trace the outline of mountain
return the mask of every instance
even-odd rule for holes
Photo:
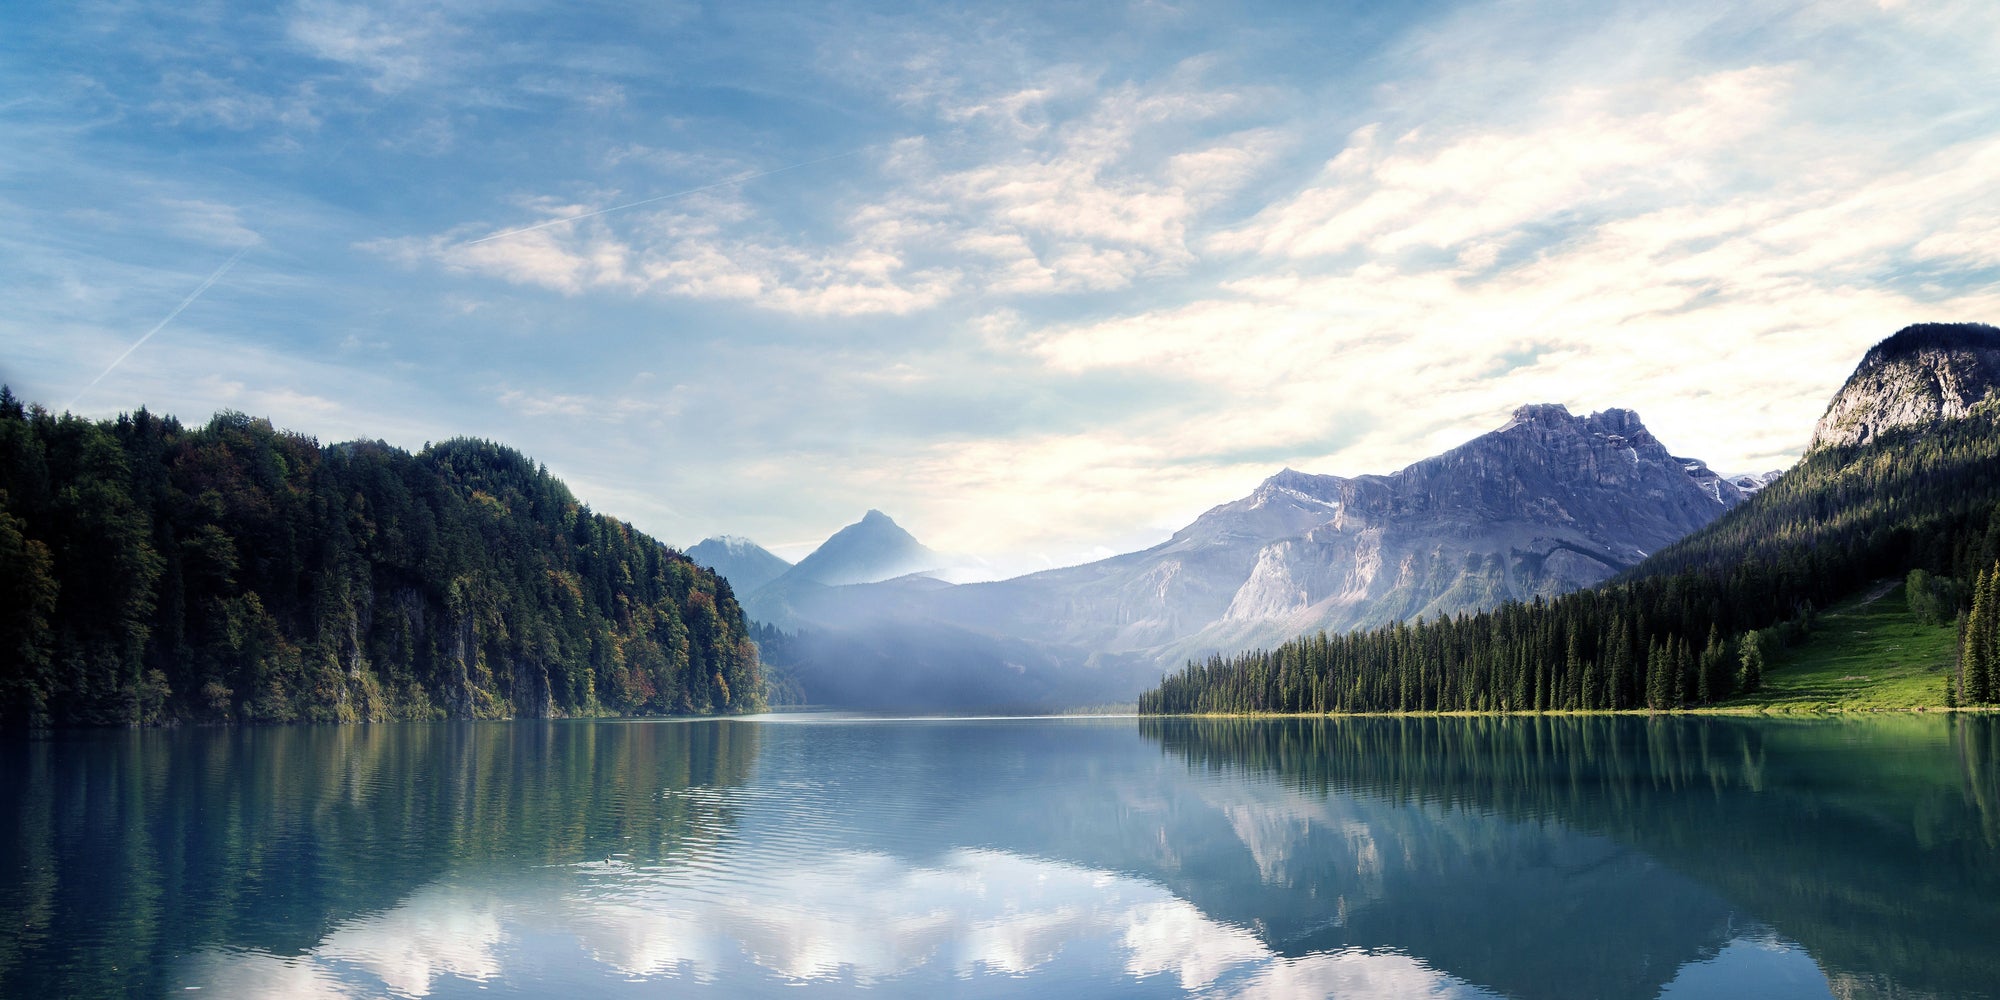
[[[1793,468],[1714,522],[1661,549],[1607,585],[1532,604],[1509,603],[1488,614],[1332,636],[1302,636],[1276,649],[1248,651],[1220,664],[1189,667],[1141,698],[1141,711],[1320,711],[1669,709],[1725,702],[1738,693],[1755,693],[1764,653],[1812,634],[1816,610],[1903,580],[1913,616],[1921,606],[1936,628],[1965,613],[1957,668],[1939,668],[1933,689],[1940,703],[2000,703],[2000,561],[2000,407],[1942,403],[1984,397],[1976,388],[1992,367],[1984,353],[1990,327],[1906,330],[1876,346],[1834,398],[1820,443]]]
[[[728,580],[736,594],[748,594],[788,571],[793,565],[746,538],[725,535],[707,538],[689,549],[685,553],[695,564],[708,567]]]
[[[1253,533],[1231,529],[1273,507],[1290,507],[1311,524],[1305,531],[1258,542],[1254,566],[1234,592],[1219,619],[1181,644],[1183,653],[1256,645],[1323,628],[1337,630],[1492,607],[1504,601],[1554,595],[1596,583],[1709,522],[1743,500],[1740,491],[1699,461],[1672,456],[1630,411],[1617,409],[1579,417],[1558,404],[1520,407],[1506,426],[1392,475],[1343,479],[1280,472],[1246,499],[1205,514],[1188,533],[1244,551]]]
[[[1755,494],[1780,478],[1783,474],[1783,470],[1772,470],[1760,473],[1745,473],[1727,477],[1728,481],[1746,498]]]
[[[926,547],[880,510],[870,509],[861,520],[840,529],[806,557],[757,588],[739,592],[745,610],[753,620],[787,629],[823,619],[800,611],[825,605],[833,594],[861,589],[859,585],[877,585],[868,591],[881,601],[913,589],[918,591],[950,586],[928,575],[945,568],[950,561]],[[850,610],[834,619],[842,624],[852,624],[857,618]]]
[[[860,521],[842,528],[785,574],[786,581],[806,581],[826,586],[839,586],[880,581],[939,568],[944,561],[880,511],[870,509]]]
[[[1128,698],[1167,667],[1216,652],[1278,643],[1297,635],[1491,607],[1507,600],[1552,596],[1602,581],[1741,503],[1741,491],[1701,463],[1673,456],[1629,410],[1575,416],[1560,405],[1522,406],[1504,427],[1391,475],[1344,478],[1281,470],[1244,498],[1215,507],[1156,547],[1091,563],[997,582],[950,586],[934,581],[804,589],[773,583],[749,602],[753,618],[782,612],[784,622],[825,634],[866,629],[881,649],[906,648],[911,634],[936,635],[935,649],[991,643],[1029,644],[1042,655],[988,656],[1030,677],[1044,660],[1104,701]]]
[[[1920,324],[1907,327],[1874,346],[1831,402],[1815,428],[1809,449],[1865,444],[1891,429],[1932,424],[1965,416],[2000,387],[2000,329],[1983,324]]]
[[[1492,606],[1506,600],[1551,596],[1600,581],[1708,522],[1742,499],[1739,491],[1701,464],[1672,456],[1629,410],[1576,416],[1560,405],[1521,406],[1504,427],[1393,474],[1343,478],[1282,470],[1242,499],[1213,508],[1167,541],[1144,552],[992,585],[999,592],[1041,589],[1047,596],[1015,602],[1026,610],[1010,623],[1024,634],[1048,634],[1050,624],[1077,645],[1113,651],[1155,650],[1169,661],[1268,642],[1323,628],[1337,630]],[[1034,620],[1058,602],[1068,611],[1053,623]]]
[[[712,713],[762,709],[764,682],[743,615],[719,577],[624,523],[591,511],[544,468],[509,448],[468,438],[441,442],[414,455],[377,441],[321,445],[242,414],[223,413],[201,428],[144,411],[96,422],[25,407],[0,388],[0,727],[88,724],[264,722]]]

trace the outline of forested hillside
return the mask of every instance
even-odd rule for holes
[[[375,441],[327,446],[234,412],[194,429],[144,410],[102,423],[27,407],[0,389],[0,723],[9,726],[217,721],[258,722],[726,712],[761,709],[765,697],[757,654],[728,583],[624,523],[589,511],[561,482],[515,451],[477,439],[445,441],[414,455]]]
[[[1757,684],[1765,647],[1809,629],[1812,612],[1877,580],[1917,573],[1918,603],[1943,606],[1938,615],[1949,622],[2000,558],[2000,420],[1988,406],[1956,421],[1894,429],[1863,445],[1822,448],[1735,510],[1601,588],[1455,618],[1401,623],[1366,632],[1305,637],[1272,649],[1191,665],[1140,699],[1142,712],[1303,712],[1672,708],[1712,703]],[[1948,697],[1976,703],[1997,697],[1985,662],[2000,651],[2000,640],[1987,637],[1997,612],[1974,623],[1974,675],[1958,677]]]

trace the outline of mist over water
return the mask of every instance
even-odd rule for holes
[[[91,733],[0,747],[9,836],[0,845],[0,994],[237,996],[746,995],[804,994],[1150,996],[1987,996],[2000,976],[1990,937],[2000,885],[2000,726],[1985,718],[1802,722],[1730,719],[887,720],[780,717],[766,721],[546,722]]]

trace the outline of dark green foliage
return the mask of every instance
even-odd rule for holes
[[[1822,448],[1741,506],[1600,588],[1474,614],[1341,635],[1306,636],[1270,650],[1190,664],[1139,700],[1142,713],[1283,712],[1520,711],[1645,708],[1665,710],[1716,702],[1759,685],[1764,651],[1721,639],[1759,629],[1780,642],[1796,642],[1810,630],[1815,611],[1876,581],[1924,570],[1928,595],[1940,602],[1958,600],[1954,584],[1992,566],[1972,601],[1959,698],[1968,703],[2000,697],[2000,426],[1990,409],[1944,425],[1890,432],[1863,446]],[[1937,616],[1949,621],[1952,606],[1940,603]],[[1732,657],[1745,669],[1731,677]]]
[[[1738,683],[1740,690],[1747,695],[1761,690],[1764,664],[1760,633],[1753,631],[1746,631],[1739,642],[1740,654],[1740,671]]]
[[[376,441],[329,446],[232,412],[194,430],[144,411],[100,423],[23,406],[0,394],[0,722],[8,726],[193,721],[344,721],[395,718],[701,713],[761,709],[763,685],[757,654],[728,583],[624,523],[593,513],[543,469],[510,449],[476,439],[443,442],[414,455]]]
[[[1937,626],[1950,624],[1962,600],[1962,583],[1951,578],[1938,576],[1919,568],[1911,570],[1906,579],[1906,598],[1911,614],[1922,624]]]
[[[1956,680],[1956,703],[1966,705],[1978,705],[2000,701],[2000,563],[1977,574],[1970,609],[1962,620]]]

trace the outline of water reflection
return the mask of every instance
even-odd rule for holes
[[[1437,865],[1466,859],[1483,872],[1597,838],[1633,868],[1604,881],[1597,863],[1556,864],[1523,886],[1466,881],[1458,914],[1491,904],[1520,909],[1520,947],[1527,953],[1553,951],[1533,941],[1574,940],[1585,953],[1622,956],[1674,977],[1672,996],[1699,995],[1718,964],[1738,980],[1755,979],[1759,927],[1801,944],[1832,983],[1812,988],[1845,996],[1988,996],[2000,981],[2000,953],[1991,946],[2000,918],[2000,821],[1994,764],[2000,761],[2000,720],[1900,718],[1867,721],[1619,718],[1224,721],[1147,721],[1145,733],[1198,772],[1273,778],[1312,801],[1390,803],[1441,818],[1441,830],[1471,816],[1518,829],[1547,827],[1542,846],[1470,841],[1436,853]],[[1484,928],[1440,928],[1423,920],[1386,933],[1455,972],[1524,995],[1569,995],[1553,983],[1578,980],[1582,965],[1518,975],[1532,959],[1501,954],[1498,968],[1455,952],[1470,942],[1497,940],[1501,932]],[[1575,995],[1655,995],[1643,975],[1619,990],[1609,979]],[[1590,908],[1597,898],[1608,908],[1571,928],[1551,914]],[[1392,910],[1404,910],[1418,893],[1399,885],[1384,897]]]
[[[0,846],[0,903],[21,922],[0,930],[0,996],[108,993],[280,996],[792,994],[870,990],[894,995],[1655,997],[1985,995],[2000,969],[1989,946],[1996,894],[1995,725],[1982,719],[1795,724],[1738,720],[1376,720],[1257,722],[1070,720],[769,725],[752,722],[495,724],[121,734],[1,748],[0,799],[16,806],[13,837]]]
[[[1403,955],[1344,951],[1285,958],[1249,931],[1212,921],[1153,882],[1109,872],[994,851],[957,849],[928,868],[883,855],[846,853],[814,866],[765,873],[738,892],[720,892],[674,869],[646,869],[617,863],[581,866],[562,879],[496,884],[479,891],[426,889],[392,910],[344,925],[304,956],[289,959],[261,952],[212,950],[189,968],[185,985],[231,996],[431,995],[454,981],[562,983],[563,989],[608,992],[658,979],[676,981],[679,989],[734,995],[805,988],[886,988],[909,996],[1034,984],[1038,992],[1191,992],[1231,997],[1338,995],[1367,997],[1492,996]]]
[[[712,802],[657,794],[662,789],[739,785],[755,759],[759,727],[725,723],[639,727],[557,724],[466,724],[84,733],[49,742],[0,743],[0,800],[9,806],[9,836],[0,846],[0,910],[11,917],[0,931],[0,996],[155,994],[166,992],[176,959],[217,945],[275,956],[304,954],[357,915],[389,911],[423,887],[487,860],[515,867],[569,863],[619,850],[651,857],[699,857],[731,818]]]

